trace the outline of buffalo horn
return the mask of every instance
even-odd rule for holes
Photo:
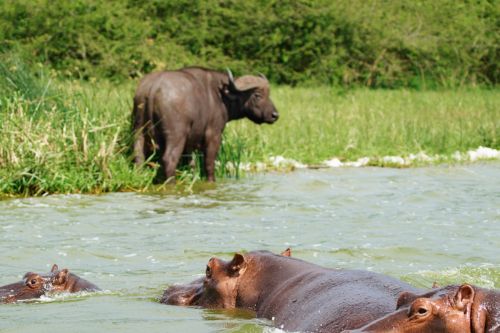
[[[238,91],[234,82],[234,78],[232,73],[230,69],[228,68],[226,68],[227,74],[228,74],[229,82],[229,86],[230,90],[234,91]]]

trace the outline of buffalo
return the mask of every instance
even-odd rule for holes
[[[190,154],[195,150],[201,151],[204,156],[204,170],[209,183],[214,181],[215,161],[221,142],[223,131],[227,122],[245,117],[258,124],[267,123],[272,124],[280,117],[270,97],[270,88],[268,80],[262,74],[258,76],[246,75],[234,79],[230,69],[225,73],[198,67],[189,67],[178,70],[150,73],[141,80],[135,93],[133,107],[133,130],[135,135],[134,148],[134,160],[137,165],[141,165],[152,155],[158,152],[160,163],[167,181],[175,181],[175,172],[182,155]]]

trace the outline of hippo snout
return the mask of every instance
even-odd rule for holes
[[[198,301],[202,295],[204,290],[203,285],[204,278],[200,278],[187,285],[177,285],[169,287],[164,293],[159,302],[165,304],[174,305],[189,306],[196,305]]]

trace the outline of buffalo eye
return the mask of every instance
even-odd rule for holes
[[[211,278],[212,274],[211,268],[207,265],[206,270],[206,276],[207,278]]]

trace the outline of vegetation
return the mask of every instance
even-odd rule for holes
[[[500,91],[477,89],[433,91],[357,89],[350,91],[325,86],[317,88],[277,86],[272,88],[272,97],[282,116],[276,124],[258,126],[247,120],[230,122],[225,132],[224,144],[219,155],[218,177],[238,175],[237,164],[264,161],[270,156],[282,155],[306,163],[319,163],[334,156],[349,161],[365,156],[399,155],[424,151],[428,154],[446,154],[484,146],[500,149],[499,131],[500,119]],[[153,189],[155,169],[148,167],[137,169],[132,164],[130,151],[131,135],[130,126],[131,103],[135,82],[130,81],[120,85],[103,80],[94,83],[78,80],[73,81],[53,79],[43,67],[33,69],[14,58],[3,58],[0,64],[0,183],[0,196],[119,191]],[[184,170],[180,172],[180,183],[190,187],[200,176]]]
[[[138,78],[148,72],[193,64],[222,69],[230,67],[236,75],[263,72],[274,85],[272,96],[281,114],[280,120],[273,126],[258,126],[248,121],[233,122],[228,125],[218,159],[218,177],[239,177],[240,165],[265,161],[271,156],[281,155],[305,163],[315,164],[335,156],[345,161],[367,156],[374,157],[371,163],[381,163],[376,157],[423,152],[446,156],[455,152],[485,146],[499,149],[500,92],[495,89],[499,82],[500,8],[494,0],[467,1],[297,0],[223,0],[177,1],[96,0],[54,1],[42,0],[0,0],[0,180],[0,196],[55,193],[147,190],[153,188],[156,163],[137,170],[131,163],[130,101]],[[190,188],[201,176],[186,169],[179,172],[180,183]]]
[[[48,65],[62,76],[90,80],[105,78],[115,81],[124,81],[154,70],[194,64],[223,69],[228,66],[237,72],[264,72],[274,83],[295,85],[300,83],[391,88],[401,87],[424,88],[498,84],[500,76],[499,64],[500,54],[500,7],[495,0],[466,1],[446,0],[435,1],[415,0],[388,1],[378,0],[259,0],[250,1],[230,0],[178,0],[174,1],[100,0],[51,1],[47,0],[5,0],[0,2],[0,50],[7,52],[20,52],[28,59]]]

